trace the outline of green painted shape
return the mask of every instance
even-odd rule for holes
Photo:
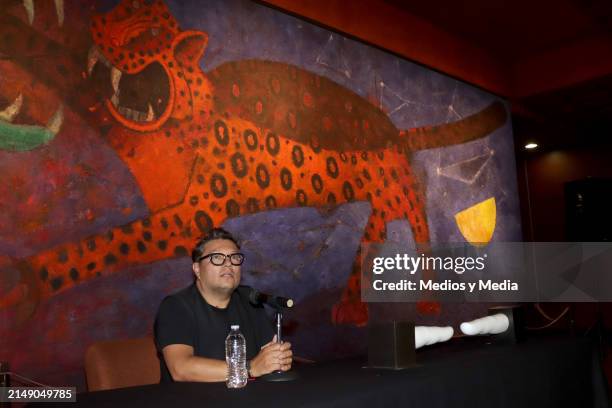
[[[55,134],[45,127],[28,125],[18,125],[0,120],[0,149],[16,152],[27,151],[32,150],[47,143],[55,137]]]

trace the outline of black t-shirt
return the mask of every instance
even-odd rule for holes
[[[184,344],[194,347],[194,355],[204,357],[221,360],[225,360],[225,340],[230,330],[230,326],[237,324],[246,340],[247,360],[255,357],[263,345],[271,341],[274,333],[271,322],[262,306],[256,307],[249,302],[247,293],[243,286],[233,292],[227,308],[222,309],[209,305],[201,295],[196,285],[192,285],[172,295],[166,297],[160,305],[155,322],[155,336],[157,348],[160,352],[166,346],[173,344]],[[170,382],[172,379],[162,355],[160,359],[162,382]]]

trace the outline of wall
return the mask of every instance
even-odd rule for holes
[[[469,225],[492,233],[488,239],[513,241],[521,237],[512,135],[507,104],[494,95],[401,58],[259,4],[238,0],[209,2],[204,9],[198,1],[130,2],[67,2],[61,11],[53,2],[35,3],[35,10],[13,2],[5,11],[0,29],[0,104],[4,110],[0,119],[0,217],[0,337],[3,342],[0,358],[9,360],[14,370],[43,382],[83,385],[82,356],[92,341],[149,335],[159,300],[192,281],[189,252],[197,236],[220,224],[238,236],[248,257],[242,281],[266,292],[292,295],[301,307],[287,316],[287,328],[298,354],[320,360],[364,350],[364,330],[372,311],[360,298],[359,245],[393,238],[411,246],[416,242],[474,242],[454,216],[487,201],[492,217],[466,217]],[[400,316],[422,322],[447,324],[484,313],[481,306],[450,306],[424,301],[421,308],[408,304]]]
[[[610,159],[612,152],[612,147],[603,145],[589,148],[563,150],[541,153],[518,152],[517,166],[519,178],[519,188],[521,192],[521,201],[524,237],[529,241],[565,241],[565,231],[564,183],[589,177],[612,177],[612,163]]]

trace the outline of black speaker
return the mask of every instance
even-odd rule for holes
[[[609,212],[612,207],[612,179],[604,178],[589,178],[570,182],[564,184],[566,219],[566,240],[572,242],[612,242],[612,217],[609,216]]]
[[[408,322],[390,322],[392,323],[376,324],[370,325],[368,331],[368,367],[373,368],[400,369],[407,368],[415,365],[415,327],[414,323]]]
[[[508,343],[513,344],[521,342],[525,340],[524,319],[523,308],[519,305],[515,305],[511,306],[499,306],[488,308],[488,315],[493,315],[501,313],[505,315],[509,321],[509,327],[505,332],[494,335],[491,338],[492,341],[498,343]]]

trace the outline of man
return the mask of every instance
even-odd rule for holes
[[[291,344],[287,342],[279,344],[273,336],[272,326],[262,306],[256,307],[249,303],[247,294],[238,288],[241,277],[241,266],[245,256],[239,252],[239,246],[230,233],[220,228],[215,228],[197,243],[192,253],[192,267],[195,278],[194,284],[164,299],[160,305],[155,324],[156,343],[163,356],[161,363],[162,382],[177,381],[226,381],[228,369],[225,359],[225,340],[231,325],[238,324],[246,340],[248,372],[250,376],[257,377],[279,370],[286,371],[291,368],[292,360]]]

